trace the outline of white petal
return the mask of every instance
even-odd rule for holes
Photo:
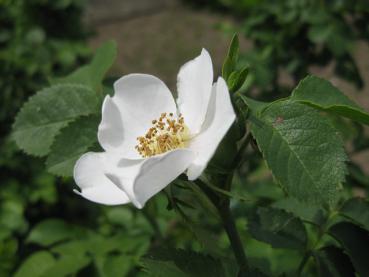
[[[137,208],[141,208],[145,205],[146,201],[163,189],[176,178],[187,169],[195,157],[194,153],[187,149],[178,149],[156,156],[154,156],[144,161],[141,167],[141,170],[134,183],[133,188],[136,199],[139,204]]]
[[[99,132],[98,136],[101,146],[107,151],[112,151],[119,152],[123,157],[134,158],[140,158],[134,146],[137,144],[136,138],[145,134],[152,125],[152,120],[157,119],[162,112],[172,113],[176,113],[176,106],[171,93],[165,84],[160,80],[154,76],[143,74],[131,74],[122,77],[114,83],[114,89],[115,93],[113,97],[107,97],[104,102],[102,113],[102,121],[99,127]]]
[[[113,150],[118,148],[122,146],[124,139],[123,132],[123,123],[122,118],[120,112],[118,108],[110,96],[106,96],[103,103],[102,108],[102,119],[100,124],[98,128],[98,139],[101,146],[106,150]]]
[[[200,130],[205,118],[212,88],[213,78],[213,70],[211,58],[208,52],[204,48],[199,56],[183,65],[180,70],[177,78],[178,97],[177,102],[180,113],[184,116],[185,123],[189,128],[192,134],[197,134]]]
[[[225,135],[235,119],[236,116],[232,105],[229,92],[226,84],[223,78],[219,77],[217,82],[213,87],[212,93],[207,113],[206,118],[201,131],[199,135],[193,138],[190,143],[189,148],[197,154],[197,157],[188,169],[187,173],[189,180],[195,180],[200,176],[215,152],[222,139]]]
[[[77,162],[74,168],[74,177],[76,184],[81,188],[81,192],[76,191],[78,194],[91,201],[103,204],[111,205],[124,204],[130,202],[126,193],[115,185],[105,174],[105,172],[114,166],[115,161],[106,153],[95,153],[91,152],[83,155]]]

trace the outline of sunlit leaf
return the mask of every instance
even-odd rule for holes
[[[53,86],[40,91],[30,98],[23,106],[16,118],[13,128],[13,136],[18,146],[27,153],[36,156],[43,156],[49,153],[50,149],[55,137],[63,127],[80,116],[98,113],[98,99],[92,90],[85,86],[77,85],[63,84]]]
[[[222,69],[222,74],[223,78],[227,81],[231,74],[235,69],[238,58],[239,46],[239,41],[238,36],[239,35],[235,34],[232,39],[229,48],[227,56],[225,59]]]
[[[349,118],[360,123],[369,124],[369,114],[346,96],[329,82],[315,76],[308,76],[299,83],[292,93],[291,98],[293,100],[301,102],[323,110],[329,112]]]
[[[245,82],[248,75],[249,69],[248,67],[245,67],[241,70],[233,71],[230,75],[227,81],[227,83],[230,92],[235,92],[241,88]]]
[[[287,192],[292,196],[302,201],[308,201],[314,203],[331,203],[336,200],[339,189],[339,184],[344,181],[346,170],[345,160],[346,156],[344,152],[342,140],[332,126],[329,120],[325,118],[317,111],[313,108],[305,105],[289,101],[278,101],[263,109],[262,112],[253,114],[254,120],[252,120],[251,131],[267,163],[273,174]]]

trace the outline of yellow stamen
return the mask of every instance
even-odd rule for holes
[[[162,113],[159,119],[155,119],[151,121],[153,127],[149,128],[146,134],[137,138],[138,143],[135,147],[141,156],[145,158],[164,153],[168,151],[180,148],[185,148],[187,145],[187,143],[190,138],[188,129],[184,122],[184,119],[182,115],[179,115],[178,119],[173,119],[173,113]]]

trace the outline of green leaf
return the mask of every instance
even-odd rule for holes
[[[103,272],[105,277],[106,277],[127,276],[129,271],[130,271],[134,262],[132,258],[132,257],[125,255],[118,255],[116,256],[106,256],[104,264],[102,270]]]
[[[55,264],[48,268],[41,276],[43,277],[47,277],[51,276],[56,277],[60,277],[69,276],[75,273],[76,273],[88,265],[91,261],[92,260],[88,257],[69,256],[67,257],[61,257],[60,259],[56,260]]]
[[[50,249],[52,252],[58,254],[56,255],[70,256],[79,257],[83,257],[90,251],[91,245],[91,241],[87,239],[83,239],[79,240],[72,240],[64,243],[58,244]]]
[[[39,223],[33,228],[28,237],[27,240],[28,243],[34,243],[43,246],[49,246],[58,242],[78,237],[82,237],[85,233],[82,228],[68,224],[62,220],[58,219],[48,219]]]
[[[152,250],[149,254],[142,259],[144,267],[152,276],[200,276],[198,277],[207,276],[215,276],[220,277],[225,276],[224,269],[220,261],[215,259],[210,256],[187,250],[161,248]],[[158,275],[154,273],[160,273],[161,270],[167,270],[171,274],[179,274],[177,275],[168,275],[164,274]]]
[[[249,108],[253,114],[258,115],[260,115],[262,111],[272,104],[273,103],[264,102],[255,100],[247,97],[243,95],[239,96],[242,100]]]
[[[10,272],[14,269],[14,264],[16,264],[17,260],[18,243],[17,238],[13,238],[8,240],[1,238],[0,241],[0,276],[10,276]]]
[[[17,116],[13,128],[13,137],[20,148],[30,155],[39,156],[43,156],[49,153],[50,149],[55,137],[62,128],[72,121],[81,116],[98,113],[98,99],[96,95],[92,90],[85,86],[66,84],[52,86],[38,92],[25,103]]]
[[[38,251],[40,252],[36,252],[27,258],[20,267],[14,275],[14,277],[37,277],[41,276],[50,268],[55,264],[55,260],[54,258],[49,252],[45,251]]]
[[[369,253],[369,232],[351,223],[342,222],[337,224],[336,224],[329,229],[329,233],[340,242],[343,247],[349,256],[353,264],[355,269],[359,274],[359,276],[369,276],[369,265],[368,261]]]
[[[220,194],[227,197],[236,199],[240,201],[249,202],[253,201],[252,200],[251,198],[248,198],[238,193],[233,193],[232,191],[224,190],[214,185],[209,181],[205,175],[201,175],[203,176],[200,176],[200,180],[204,182],[203,183],[211,189]]]
[[[355,277],[355,271],[349,257],[344,253],[341,249],[334,246],[327,246],[313,253],[315,259],[318,267],[319,276],[323,277],[327,276],[336,277]]]
[[[239,90],[243,85],[246,80],[247,77],[249,72],[249,68],[248,67],[244,67],[242,70],[234,71],[231,73],[227,81],[227,84],[229,88],[230,92],[235,92]]]
[[[346,117],[358,122],[366,124],[369,124],[369,114],[346,96],[329,82],[315,76],[308,76],[299,83],[292,93],[291,98],[292,100],[301,102],[322,110]]]
[[[81,236],[76,236],[76,240],[72,240],[62,243],[60,243],[52,247],[51,250],[55,254],[63,256],[76,256],[83,257],[87,254],[95,257],[98,256],[105,256],[111,252],[130,252],[135,251],[136,253],[142,249],[147,249],[148,245],[144,240],[136,239],[140,236],[135,236],[127,237],[127,234],[122,234],[114,236],[104,237],[100,235],[89,232],[83,235],[82,239]]]
[[[202,208],[209,213],[209,217],[210,215],[219,220],[220,219],[218,211],[214,205],[200,188],[200,187],[192,182],[188,181],[189,182],[185,181],[177,180],[177,183],[181,184],[182,183],[191,190],[193,197],[193,199],[197,201]]]
[[[97,49],[93,58],[91,62],[87,65],[81,67],[66,77],[57,79],[54,79],[49,82],[52,84],[66,84],[64,83],[73,84],[82,84],[87,86],[95,90],[100,88],[105,75],[114,62],[116,58],[117,52],[117,44],[113,41],[109,41],[104,43],[101,47]]]
[[[250,233],[255,239],[269,243],[272,247],[279,248],[300,249],[304,249],[306,245],[307,237],[305,228],[302,222],[297,218],[292,215],[292,214],[282,210],[271,208],[266,208],[260,207],[257,211],[255,215],[250,219],[248,225]]]
[[[62,129],[60,134],[56,136],[55,141],[52,146],[51,150],[46,162],[46,165],[49,172],[59,176],[72,176],[75,163],[78,159],[84,153],[97,142],[97,131],[100,118],[99,116],[92,116],[88,117],[82,117],[71,123],[66,128]]]
[[[308,205],[305,203],[301,202],[294,198],[290,197],[280,199],[272,204],[273,207],[276,208],[284,210],[293,214],[297,217],[305,221],[306,221],[319,225],[323,224],[324,218],[325,220],[324,212],[320,207],[313,205],[310,202]]]
[[[239,42],[238,35],[234,34],[230,44],[227,56],[225,59],[222,69],[222,74],[223,78],[227,81],[231,74],[234,70],[235,69],[238,58],[239,46]]]
[[[266,161],[274,176],[290,196],[294,197],[302,201],[316,203],[332,203],[336,200],[339,188],[339,184],[344,181],[346,170],[345,160],[346,156],[344,152],[342,140],[331,124],[329,120],[325,118],[315,109],[305,105],[289,101],[278,101],[265,108],[260,114],[254,113],[255,120],[252,121],[251,127],[251,131]]]
[[[174,262],[170,261],[165,261],[146,259],[148,258],[142,258],[141,261],[143,266],[143,270],[148,273],[149,276],[158,277],[164,276],[169,277],[189,277],[177,267]]]
[[[369,202],[363,199],[356,198],[352,198],[345,202],[344,206],[339,210],[340,214],[350,219],[364,228],[368,231],[369,231]]]

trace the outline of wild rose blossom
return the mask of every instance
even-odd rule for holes
[[[149,199],[164,188],[182,173],[186,173],[189,180],[195,180],[201,175],[217,148],[220,142],[235,119],[235,115],[227,86],[223,78],[219,77],[217,82],[213,84],[213,70],[211,58],[208,52],[204,48],[199,56],[183,65],[179,71],[177,81],[178,97],[176,102],[166,85],[156,77],[144,74],[132,74],[124,76],[114,83],[114,89],[115,93],[113,97],[107,96],[104,100],[102,108],[102,119],[98,129],[98,140],[105,152],[98,153],[90,152],[83,155],[77,162],[74,169],[74,178],[81,191],[74,190],[86,199],[103,204],[112,205],[132,203],[138,208],[142,208]]]

